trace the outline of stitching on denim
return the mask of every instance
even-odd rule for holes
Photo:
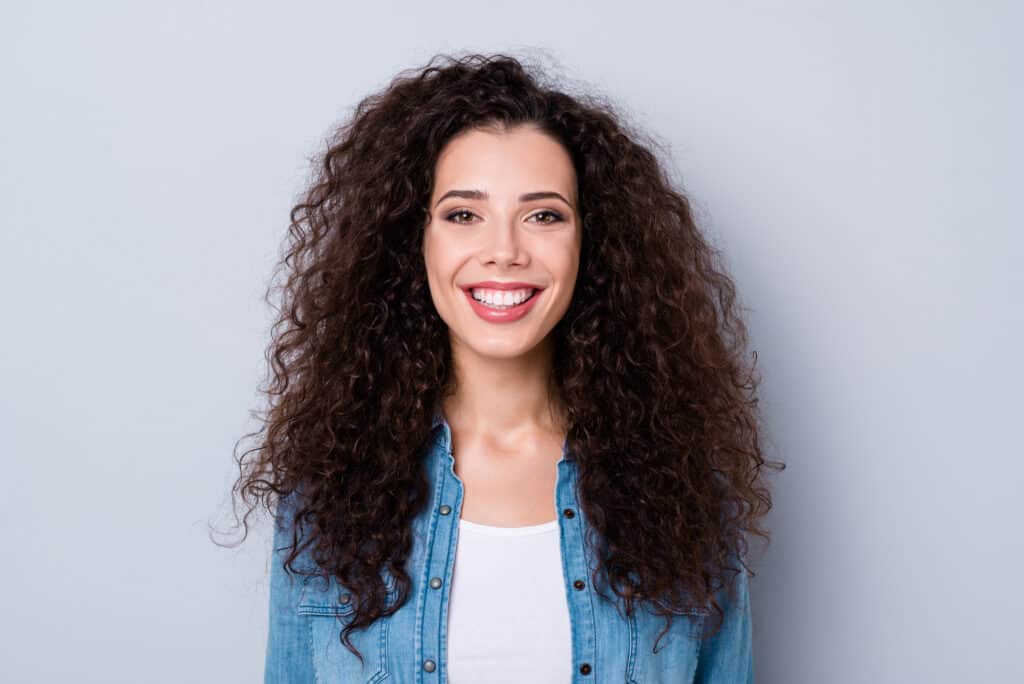
[[[311,604],[299,605],[297,609],[298,614],[302,615],[319,616],[344,616],[350,614],[353,610],[341,608],[336,608],[331,606]]]
[[[571,524],[574,528],[577,536],[578,548],[585,572],[588,579],[592,576],[592,569],[589,562],[587,542],[587,533],[588,527],[585,523],[585,516],[580,505],[580,499],[577,491],[578,481],[576,471],[570,465],[566,480],[576,514]],[[578,602],[585,601],[581,612],[585,613],[589,608],[589,623],[592,639],[591,648],[593,652],[591,667],[596,670],[598,662],[601,658],[596,632],[597,620],[593,587],[583,596],[572,595],[572,600]],[[562,543],[563,564],[567,562],[572,556],[568,539],[563,538]],[[572,637],[574,642],[578,636],[574,631]],[[599,671],[595,676],[602,677]],[[585,643],[583,649],[588,648]]]
[[[389,619],[385,617],[378,618],[381,622],[379,629],[378,647],[380,655],[378,672],[369,680],[371,684],[375,684],[389,677],[389,673],[387,668],[388,646],[388,629]]]
[[[311,578],[307,577],[304,581],[296,611],[301,615],[333,616],[337,615],[342,616],[347,615],[354,612],[354,602],[344,605],[317,603],[311,598],[307,600],[306,596],[309,590],[308,586]]]
[[[304,618],[307,624],[308,629],[309,651],[311,663],[310,664],[314,674],[316,684],[321,684],[320,674],[318,664],[315,655],[315,648],[314,625],[312,618],[308,617]]]
[[[628,684],[637,684],[636,675],[637,661],[636,650],[638,635],[638,628],[636,618],[636,606],[628,618],[629,634],[629,645],[627,663],[627,680]]]

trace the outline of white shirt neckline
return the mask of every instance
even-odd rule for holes
[[[486,525],[470,521],[460,518],[459,523],[460,529],[490,536],[519,536],[539,534],[551,531],[557,530],[559,522],[557,518],[547,522],[535,525],[512,527],[507,527]]]

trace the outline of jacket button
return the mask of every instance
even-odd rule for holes
[[[591,671],[591,667],[589,663],[583,663],[580,667],[579,671],[581,672],[579,673],[586,675],[590,673]]]
[[[423,669],[428,672],[433,672],[436,668],[435,661],[428,659],[423,662]]]
[[[448,515],[451,511],[451,507],[449,505],[445,504],[445,505],[440,506],[439,510],[440,514],[444,515]]]
[[[585,588],[586,585],[584,581],[578,579],[574,581],[573,585],[577,590],[581,590]]]
[[[440,588],[442,585],[442,579],[438,577],[434,577],[430,579],[429,584],[431,588],[436,589]]]
[[[351,595],[348,593],[346,593],[341,596],[340,601],[343,604],[347,604],[349,603],[351,599]]]
[[[563,510],[563,515],[567,518],[573,518],[575,514],[572,508],[567,508]]]

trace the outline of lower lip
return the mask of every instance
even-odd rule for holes
[[[503,309],[495,309],[488,307],[474,299],[469,290],[464,290],[465,295],[474,311],[483,320],[493,323],[507,323],[514,322],[524,317],[532,308],[544,290],[540,289],[529,299],[518,305]]]

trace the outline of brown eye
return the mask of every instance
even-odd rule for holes
[[[557,222],[563,220],[561,215],[555,212],[549,210],[545,210],[533,215],[535,217],[547,215],[552,218],[549,220],[538,221],[543,224],[549,224]]]
[[[461,220],[455,220],[454,217],[464,215],[473,216],[472,212],[465,210],[458,210],[451,213],[446,216],[446,220],[451,221],[457,223],[465,223]]]

